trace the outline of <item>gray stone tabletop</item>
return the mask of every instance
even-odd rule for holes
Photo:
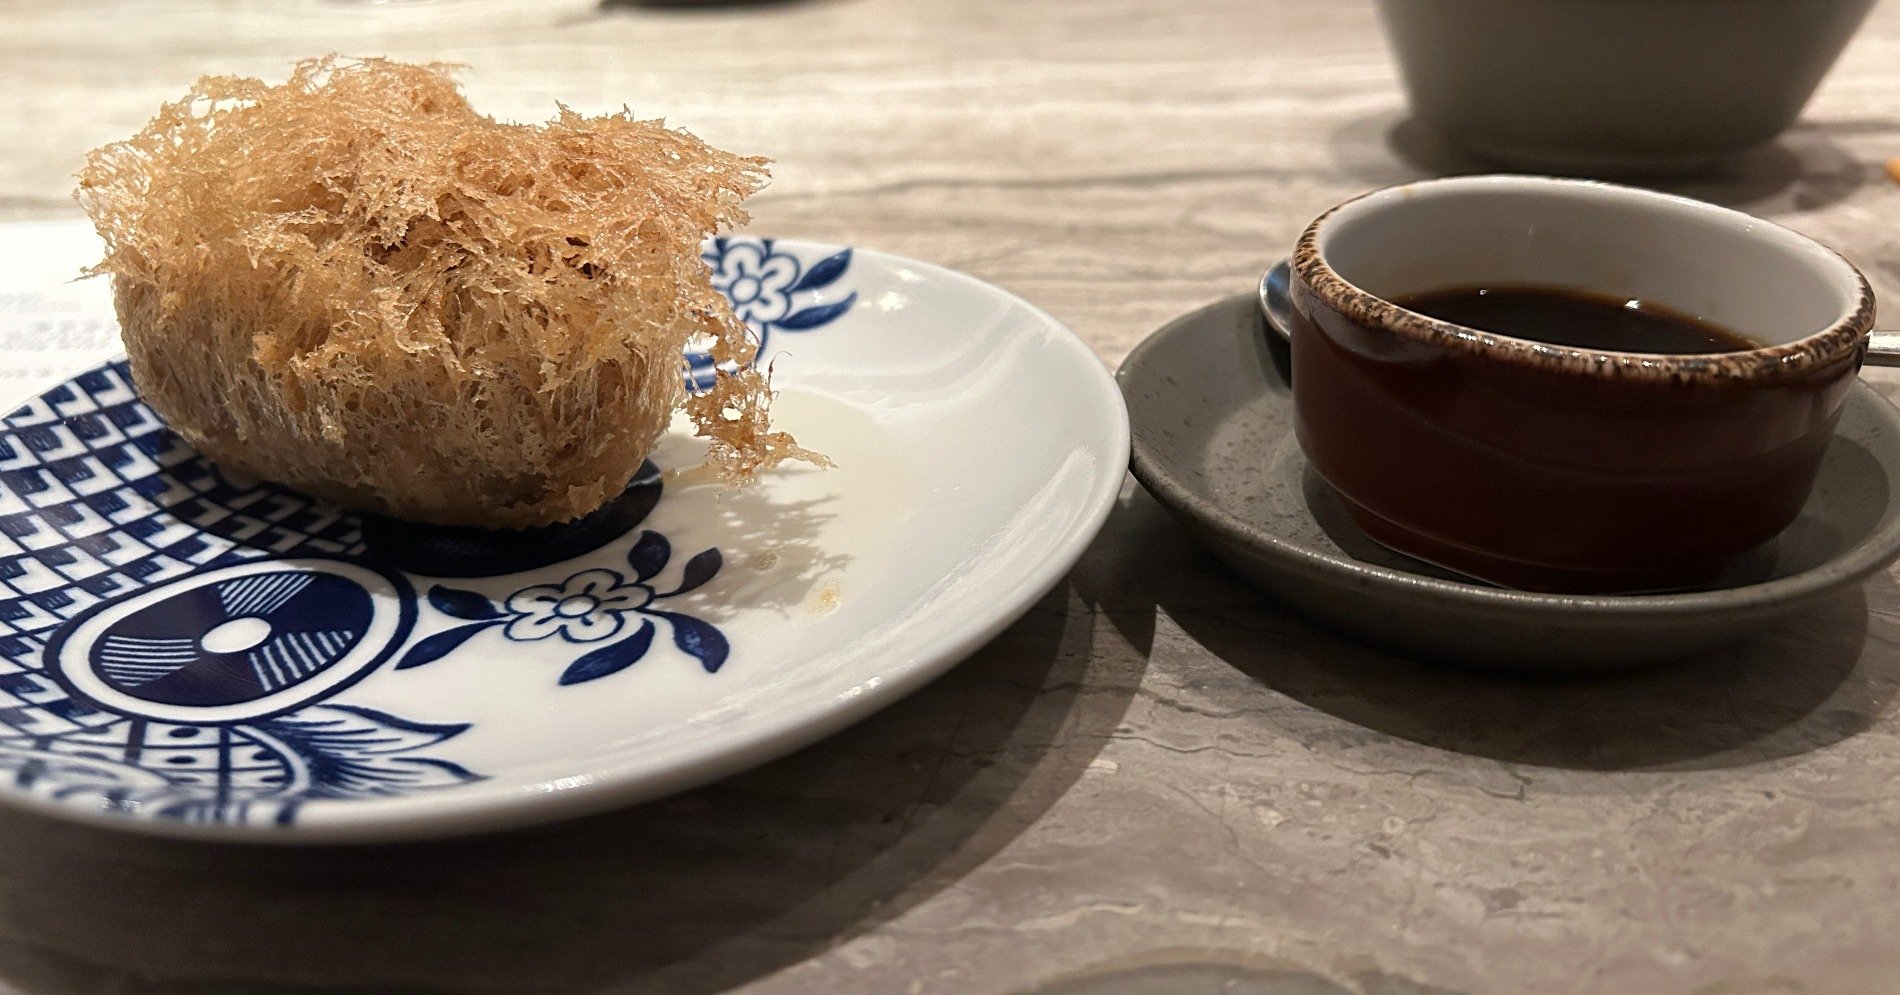
[[[1475,676],[1370,652],[1291,617],[1222,570],[1131,482],[1100,538],[1060,587],[967,664],[893,708],[802,753],[673,799],[534,831],[422,845],[295,850],[159,842],[0,811],[0,990],[36,993],[279,992],[1361,992],[1881,992],[1900,988],[1900,596],[1893,574],[1736,650],[1636,675],[1555,683]],[[1412,177],[1477,169],[1409,122],[1368,5],[1360,0],[956,0],[798,0],[674,4],[581,0],[180,0],[11,0],[0,6],[0,221],[74,217],[69,179],[85,149],[130,132],[202,72],[282,76],[293,58],[330,51],[463,61],[474,101],[501,117],[543,118],[557,99],[590,113],[629,105],[779,163],[754,229],[871,246],[963,269],[1029,297],[1069,324],[1110,364],[1166,319],[1246,287],[1313,214],[1349,194]],[[1792,133],[1712,175],[1671,187],[1789,223],[1842,249],[1886,293],[1900,293],[1900,191],[1881,170],[1900,150],[1900,9],[1881,7]],[[1891,395],[1900,377],[1869,373]]]

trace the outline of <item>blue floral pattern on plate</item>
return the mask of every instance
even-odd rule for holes
[[[688,556],[671,584],[656,582],[674,559],[671,541],[653,529],[638,530],[617,566],[600,566],[595,555],[557,581],[533,582],[550,548],[569,551],[569,563],[632,534],[661,497],[660,477],[649,466],[610,515],[475,551],[485,569],[455,576],[522,578],[504,598],[418,578],[400,566],[421,555],[436,579],[475,541],[465,530],[381,550],[365,538],[392,531],[275,485],[234,481],[177,439],[136,396],[124,361],[89,371],[29,402],[0,422],[0,784],[41,799],[133,817],[229,824],[292,825],[308,802],[399,796],[479,781],[482,775],[438,754],[472,727],[467,723],[421,721],[334,699],[371,674],[449,663],[477,635],[575,648],[555,682],[570,689],[619,673],[647,656],[662,632],[709,675],[725,666],[734,649],[718,627],[666,603],[715,581],[724,561],[715,547]],[[761,239],[717,239],[705,249],[718,286],[763,342],[773,331],[806,332],[838,319],[857,295],[820,300],[850,267],[850,249],[807,262]],[[713,375],[710,355],[688,354],[695,383]],[[412,640],[424,616],[450,626]]]
[[[646,583],[665,568],[671,557],[671,543],[660,533],[646,530],[626,555],[633,577],[631,582],[617,570],[596,567],[575,573],[559,584],[534,585],[517,590],[499,607],[479,593],[437,585],[429,591],[428,602],[443,614],[469,622],[419,641],[396,666],[400,671],[436,661],[484,630],[499,626],[505,638],[522,643],[558,636],[569,643],[596,644],[620,635],[634,616],[643,616],[631,636],[592,650],[572,662],[558,679],[561,685],[579,684],[618,672],[642,659],[651,647],[659,619],[670,625],[676,646],[699,661],[708,674],[717,672],[730,654],[730,643],[716,627],[693,616],[652,607],[654,602],[691,592],[715,578],[723,563],[718,549],[706,549],[687,562],[679,585],[662,594]]]
[[[858,299],[855,290],[829,300],[824,292],[846,274],[853,254],[850,248],[808,263],[792,253],[780,250],[771,239],[720,237],[708,240],[701,256],[712,271],[714,287],[730,300],[734,311],[757,338],[760,356],[764,356],[773,331],[804,332],[829,324],[848,312]],[[691,384],[697,389],[709,387],[715,375],[715,362],[708,351],[688,351]]]

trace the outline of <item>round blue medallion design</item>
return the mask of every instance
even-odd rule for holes
[[[106,686],[140,700],[170,705],[223,706],[255,701],[302,683],[333,666],[361,641],[375,612],[371,594],[349,577],[309,570],[281,570],[240,576],[146,599],[147,604],[107,625],[89,648],[89,665]]]
[[[82,700],[107,713],[184,723],[245,721],[301,707],[327,698],[381,665],[406,638],[415,618],[414,591],[404,579],[363,562],[336,559],[255,560],[197,571],[99,605],[56,633],[45,649],[50,672]]]

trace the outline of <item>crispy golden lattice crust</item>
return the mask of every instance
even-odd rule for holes
[[[77,193],[108,247],[95,272],[112,275],[119,318],[139,392],[186,440],[219,463],[353,507],[438,524],[526,527],[564,521],[590,512],[623,489],[684,399],[682,350],[695,335],[711,336],[715,359],[744,366],[755,350],[699,259],[703,237],[747,219],[740,202],[764,183],[766,160],[723,153],[692,136],[623,114],[588,118],[565,109],[545,126],[502,124],[476,113],[441,67],[330,58],[301,62],[285,84],[208,76],[132,138],[92,152]],[[768,428],[766,376],[747,367],[686,404],[722,476],[735,481],[787,457],[823,461]]]

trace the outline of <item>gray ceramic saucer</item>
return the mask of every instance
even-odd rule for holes
[[[1242,294],[1211,305],[1162,327],[1132,352],[1116,373],[1133,423],[1133,474],[1221,559],[1273,596],[1311,618],[1362,641],[1414,655],[1491,668],[1525,671],[1606,670],[1684,656],[1740,640],[1872,575],[1900,554],[1900,412],[1863,383],[1854,385],[1814,493],[1797,521],[1775,540],[1751,553],[1708,590],[1661,595],[1577,596],[1515,592],[1468,581],[1378,546],[1352,526],[1331,489],[1309,468],[1295,438],[1285,342],[1266,331],[1255,296]]]

